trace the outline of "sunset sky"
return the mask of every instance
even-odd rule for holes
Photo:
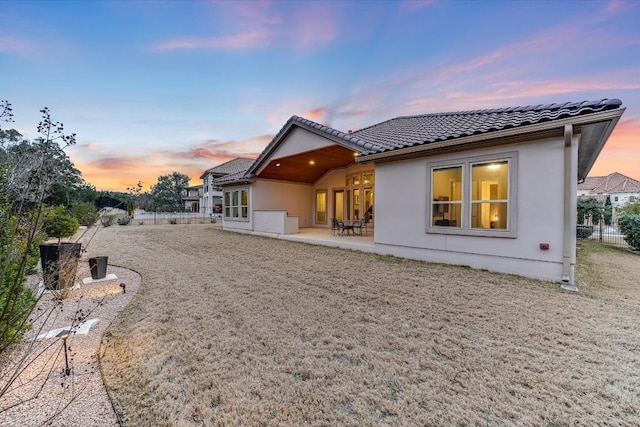
[[[87,181],[101,190],[123,190],[141,180],[146,190],[158,177],[176,171],[189,175],[197,185],[202,171],[238,156],[256,157],[292,114],[343,130],[355,130],[396,116],[608,98],[621,98],[626,111],[589,175],[604,175],[616,171],[640,180],[640,1],[320,1],[183,1],[3,1],[0,5],[0,98],[12,103],[16,120],[9,126],[34,139],[41,107],[50,107],[53,119],[64,123],[66,131],[77,133],[78,144],[66,150]]]

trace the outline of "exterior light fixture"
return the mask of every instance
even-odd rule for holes
[[[314,165],[315,163],[315,161],[314,160],[310,160],[309,163],[310,165]]]
[[[276,163],[275,165],[276,167],[280,167],[282,165],[280,163]]]

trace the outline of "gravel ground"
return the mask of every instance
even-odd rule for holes
[[[16,370],[12,368],[22,356],[27,357],[26,368],[14,383],[10,391],[3,396],[0,409],[21,401],[19,405],[0,413],[0,425],[21,427],[43,425],[97,427],[119,424],[106,392],[99,370],[98,351],[102,337],[110,323],[135,295],[141,282],[140,275],[128,269],[109,265],[106,273],[116,275],[118,279],[85,284],[81,284],[80,288],[73,291],[63,300],[56,300],[49,292],[41,298],[32,317],[34,328],[26,338],[26,343],[18,348],[2,362],[3,376],[0,386],[4,385],[7,378],[6,373]],[[71,335],[67,338],[67,353],[70,369],[69,376],[65,372],[63,338],[33,340],[36,336],[49,331],[79,323],[78,318],[99,320],[86,335],[81,334]],[[81,261],[78,270],[78,283],[83,278],[91,276],[86,259]],[[29,283],[36,286],[39,281],[38,277],[30,277]],[[126,293],[122,293],[121,283],[126,283]],[[40,356],[32,362],[34,354]]]

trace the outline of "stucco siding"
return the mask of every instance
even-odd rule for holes
[[[325,138],[303,129],[296,128],[287,136],[286,143],[279,146],[272,154],[270,158],[273,160],[280,158],[289,156],[300,153],[314,150],[334,145],[335,143]]]
[[[313,186],[306,184],[302,184],[263,180],[257,180],[252,185],[252,191],[251,210],[269,210],[276,209],[285,210],[291,216],[297,216],[299,220],[299,227],[311,227],[313,216],[313,199],[314,195]]]
[[[432,261],[466,265],[510,273],[522,274],[545,279],[560,279],[562,270],[564,191],[562,186],[564,165],[564,144],[561,138],[529,143],[429,157],[399,162],[384,163],[376,165],[376,226],[375,241],[378,252]],[[517,161],[515,197],[510,202],[516,209],[516,233],[514,238],[435,234],[427,232],[428,210],[430,206],[430,190],[428,186],[429,163],[444,160],[458,160],[480,155],[495,154],[497,158],[508,152],[517,152]],[[549,250],[540,250],[540,243],[549,243]]]

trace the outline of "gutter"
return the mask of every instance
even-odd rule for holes
[[[577,164],[577,151],[572,148],[572,141],[574,133],[572,124],[566,124],[564,127],[564,190],[563,255],[562,278],[561,289],[574,292],[579,290],[574,284],[575,272],[575,250],[576,228],[576,190],[574,182],[573,166]],[[576,155],[574,160],[574,151]]]

